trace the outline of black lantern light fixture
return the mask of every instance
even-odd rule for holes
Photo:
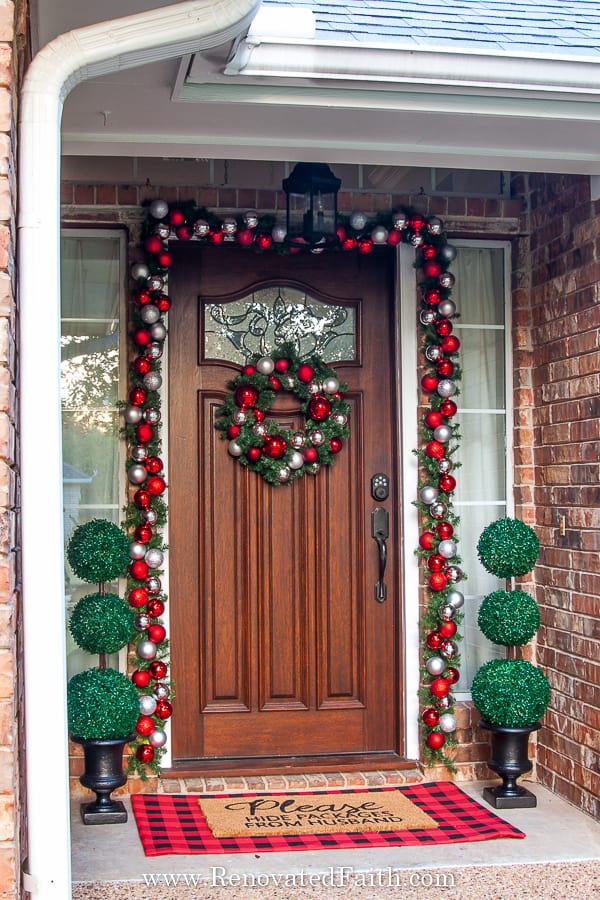
[[[314,245],[337,239],[337,196],[342,181],[334,176],[328,165],[321,163],[302,163],[296,164],[291,174],[281,183],[286,195],[286,223],[288,241]]]

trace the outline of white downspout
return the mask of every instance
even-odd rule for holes
[[[245,31],[260,5],[260,0],[189,0],[173,5],[71,31],[54,39],[39,52],[29,67],[21,95],[18,250],[20,327],[20,397],[21,419],[22,594],[25,656],[27,809],[29,855],[24,887],[41,900],[64,900],[71,896],[68,758],[66,703],[61,418],[60,395],[60,281],[59,248],[60,220],[60,126],[63,103],[70,90],[83,80],[106,73],[178,56],[225,43]]]

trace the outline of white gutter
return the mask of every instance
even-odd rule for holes
[[[22,588],[25,654],[27,808],[29,857],[23,886],[38,900],[66,900],[71,894],[68,757],[66,703],[64,580],[60,382],[60,271],[59,238],[60,126],[63,103],[71,89],[87,78],[220,45],[245,32],[261,0],[191,0],[173,5],[71,31],[54,39],[39,52],[28,69],[21,96],[19,183],[19,257],[22,547],[23,551]]]

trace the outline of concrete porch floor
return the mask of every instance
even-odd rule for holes
[[[79,802],[72,805],[73,900],[211,900],[266,897],[275,900],[294,900],[307,897],[407,898],[501,900],[545,900],[600,897],[600,824],[543,787],[522,780],[536,795],[539,803],[535,809],[500,811],[496,813],[526,833],[525,839],[506,839],[423,847],[280,853],[144,857],[132,812],[126,825],[84,826],[79,818]],[[462,790],[487,807],[482,798],[483,783],[458,784]]]

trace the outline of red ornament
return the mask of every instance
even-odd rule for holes
[[[266,250],[270,248],[273,242],[271,234],[261,232],[256,235],[256,243],[259,248],[263,250]]]
[[[429,306],[433,307],[438,305],[442,299],[440,291],[432,288],[425,291],[423,297],[425,303]]]
[[[144,764],[150,763],[154,758],[155,752],[153,747],[149,744],[143,744],[139,745],[136,750],[136,756],[139,761]]]
[[[148,491],[144,489],[141,489],[135,492],[133,499],[136,506],[141,509],[148,509],[150,506],[152,501],[152,497]]]
[[[157,624],[153,624],[148,627],[147,631],[148,639],[154,643],[158,644],[165,640],[166,634],[166,630],[163,625]]]
[[[151,302],[151,297],[149,293],[145,291],[135,291],[132,298],[135,304],[141,306],[145,305]]]
[[[399,230],[394,228],[389,231],[387,239],[387,245],[394,246],[400,243],[402,239],[402,232]]]
[[[289,368],[289,360],[285,358],[280,358],[275,361],[275,370],[280,373],[285,373]]]
[[[439,442],[434,440],[427,443],[425,447],[425,454],[431,458],[439,460],[444,457],[444,446]]]
[[[132,405],[137,406],[142,406],[146,402],[147,396],[147,392],[143,389],[138,387],[131,390],[129,394],[129,400]]]
[[[234,398],[237,406],[241,408],[251,408],[255,406],[259,396],[259,391],[254,385],[248,384],[241,384],[235,389]]]
[[[445,493],[451,493],[455,490],[456,486],[456,479],[451,475],[447,473],[443,473],[439,478],[438,483],[439,489]]]
[[[416,232],[420,232],[425,225],[425,220],[424,216],[419,213],[413,213],[408,219],[407,223],[408,227],[413,229]]]
[[[132,682],[139,688],[147,687],[150,681],[150,673],[146,670],[137,670],[133,672],[131,678]]]
[[[154,301],[160,312],[163,313],[168,312],[171,306],[171,301],[169,297],[165,294],[161,293]]]
[[[298,380],[304,383],[310,383],[314,375],[314,370],[309,364],[303,364],[298,367],[297,374]]]
[[[428,550],[432,549],[435,540],[435,536],[433,532],[427,531],[422,534],[419,538],[419,544],[422,549]]]
[[[454,416],[457,412],[457,405],[453,400],[449,399],[444,399],[440,405],[439,409],[442,415],[446,417],[450,417]]]
[[[356,249],[357,245],[357,240],[353,237],[348,237],[343,240],[341,245],[343,250],[347,251]]]
[[[429,585],[432,590],[436,592],[442,591],[447,585],[448,581],[447,576],[442,572],[433,572],[429,578]]]
[[[440,648],[444,642],[444,640],[437,630],[432,632],[428,633],[426,637],[426,643],[429,649],[435,650]]]
[[[372,252],[374,244],[371,238],[367,237],[362,237],[358,240],[357,244],[359,252],[365,254]]]
[[[246,453],[246,456],[250,462],[257,462],[260,458],[262,454],[261,448],[253,446],[254,447],[250,447]]]
[[[141,444],[147,443],[151,441],[153,437],[153,427],[146,423],[141,423],[136,426],[135,433],[137,441]]]
[[[216,231],[210,230],[207,235],[209,243],[217,245],[222,243],[224,239],[224,235],[222,231]]]
[[[244,229],[237,232],[236,238],[237,242],[242,246],[246,247],[252,244],[254,240],[254,232],[249,229]]]
[[[438,698],[441,698],[447,696],[450,690],[450,685],[448,680],[444,677],[439,676],[431,681],[430,686],[431,693]]]
[[[133,334],[133,339],[136,344],[141,347],[145,347],[152,341],[152,337],[151,332],[147,329],[141,328],[136,330]]]
[[[271,387],[273,391],[277,392],[281,390],[281,383],[276,377],[272,376],[270,376],[268,380]]]
[[[165,481],[160,475],[154,475],[149,478],[146,484],[148,490],[153,496],[157,496],[163,493],[166,489],[166,485]]]
[[[442,377],[449,377],[453,374],[454,370],[454,365],[452,361],[447,359],[441,359],[436,365],[436,370],[438,374]]]
[[[426,743],[429,748],[434,750],[441,749],[445,742],[445,738],[444,734],[440,732],[435,732],[433,731],[428,734],[426,739]]]
[[[152,364],[150,360],[146,357],[139,357],[134,360],[133,364],[133,368],[136,373],[142,376],[146,374],[151,370]]]
[[[164,603],[162,600],[155,598],[150,598],[147,605],[147,611],[148,615],[154,618],[157,618],[163,614],[165,608]]]
[[[148,564],[143,560],[135,560],[130,563],[129,571],[132,577],[137,580],[142,581],[147,577],[149,569]]]
[[[154,720],[149,716],[140,716],[137,721],[136,727],[136,731],[143,736],[147,736],[154,730],[155,726]]]
[[[131,590],[128,595],[128,604],[134,608],[141,608],[146,605],[149,598],[147,591],[143,588],[138,587]]]
[[[140,543],[148,543],[151,538],[153,534],[152,529],[148,524],[141,524],[136,528],[134,533],[136,541]]]
[[[332,453],[336,454],[341,451],[343,446],[343,442],[340,438],[336,437],[332,437],[329,442],[330,448]]]
[[[146,252],[151,254],[155,254],[159,253],[162,249],[163,245],[162,240],[158,235],[150,235],[145,239],[144,244],[144,248]]]
[[[346,240],[347,234],[345,227],[341,225],[339,225],[336,230],[336,235],[340,243],[342,243]]]
[[[450,684],[454,684],[458,682],[460,677],[460,673],[458,669],[450,666],[445,669],[444,676]]]
[[[453,327],[452,323],[448,319],[444,318],[436,322],[434,327],[438,335],[442,337],[445,337],[452,333]]]
[[[313,420],[320,422],[325,420],[331,415],[331,403],[328,398],[321,396],[316,396],[309,402],[308,409],[308,413]]]
[[[438,632],[444,637],[449,639],[454,636],[457,630],[456,623],[452,620],[448,621],[445,621],[438,626]]]
[[[424,418],[424,423],[429,429],[434,429],[441,425],[443,420],[440,412],[432,410],[433,411],[428,412]]]
[[[243,374],[248,375],[252,375],[256,373],[256,369],[255,366],[251,365],[247,365],[243,367]]]
[[[176,227],[183,225],[185,221],[185,216],[182,210],[175,208],[169,212],[169,223]]]
[[[280,459],[285,455],[287,448],[287,443],[280,434],[265,436],[263,447],[263,451],[266,456],[272,459]]]
[[[438,724],[439,720],[439,714],[437,710],[433,708],[428,708],[423,711],[422,716],[422,722],[429,727],[433,727]]]
[[[170,703],[166,700],[159,700],[156,707],[155,714],[157,717],[163,720],[170,718],[172,714],[172,707]]]
[[[166,677],[167,673],[167,665],[163,661],[155,660],[150,663],[149,670],[152,677],[157,680],[160,680]]]
[[[427,374],[422,377],[421,381],[421,385],[424,392],[429,393],[434,393],[436,390],[439,383],[439,379],[435,375]]]
[[[265,418],[265,412],[261,410],[257,409],[254,409],[253,411],[255,419],[258,422],[262,422]]]
[[[145,459],[144,465],[147,471],[151,474],[157,474],[162,470],[163,466],[163,461],[159,457],[153,456]]]
[[[453,354],[457,353],[460,347],[460,341],[455,335],[451,334],[444,338],[441,345],[444,352],[449,354]]]
[[[184,225],[176,228],[176,235],[179,240],[183,241],[187,241],[191,240],[193,233],[191,229],[188,226]]]
[[[238,425],[230,425],[227,429],[227,434],[230,439],[234,439],[239,435],[241,431],[241,427]]]
[[[450,538],[453,536],[454,530],[453,526],[447,522],[441,522],[436,525],[436,529],[438,536],[439,534],[440,539],[445,540]]]
[[[439,554],[435,554],[428,558],[427,563],[428,568],[433,572],[437,572],[442,571],[446,564],[446,559]]]
[[[440,262],[434,259],[429,260],[425,260],[422,270],[426,278],[437,278],[441,274],[442,268]]]
[[[305,462],[310,464],[316,462],[318,458],[318,454],[317,450],[313,447],[309,447],[303,450],[303,458]]]
[[[168,251],[164,250],[157,254],[157,264],[162,268],[167,268],[171,265],[172,259],[171,255]]]
[[[424,259],[433,259],[437,255],[437,251],[436,247],[430,244],[427,244],[422,247],[421,254]]]

